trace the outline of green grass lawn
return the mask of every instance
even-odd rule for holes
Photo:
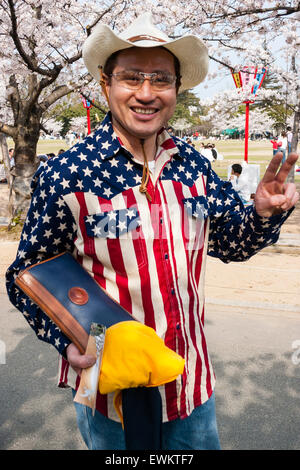
[[[57,154],[60,149],[62,149],[66,150],[70,147],[66,144],[65,140],[39,140],[37,148],[37,153],[40,154],[54,153]]]
[[[199,151],[202,142],[206,143],[210,142],[214,143],[219,153],[223,155],[224,160],[216,161],[212,162],[212,167],[221,178],[227,178],[227,174],[228,166],[234,163],[240,163],[244,161],[245,150],[244,149],[245,145],[243,140],[213,141],[208,139],[204,141],[196,141],[196,147]],[[260,141],[248,141],[248,164],[260,164],[260,175],[263,176],[265,170],[273,156],[273,151],[272,146],[269,141],[265,140]],[[300,181],[300,174],[298,173],[295,177],[295,181]]]
[[[64,139],[62,140],[39,140],[37,148],[37,153],[38,155],[42,154],[53,153],[57,154],[60,149],[64,149],[66,150],[69,148]],[[7,139],[7,142],[8,148],[14,147],[14,143],[13,143],[12,139]]]
[[[244,141],[236,140],[214,141],[208,139],[204,141],[195,141],[196,147],[199,151],[201,142],[207,143],[210,142],[214,142],[217,149],[224,157],[224,161],[214,161],[212,164],[213,168],[220,177],[226,179],[228,166],[234,163],[241,163],[244,159]],[[273,154],[272,151],[272,146],[269,141],[265,140],[260,141],[249,141],[248,148],[248,164],[260,164],[260,172],[262,176]],[[37,151],[38,154],[54,153],[56,154],[61,148],[67,150],[68,146],[64,140],[40,140],[38,144]],[[8,147],[14,147],[13,142],[11,139],[7,139]],[[300,181],[300,172],[295,177],[295,181]]]

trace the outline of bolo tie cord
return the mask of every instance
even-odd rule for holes
[[[148,162],[146,154],[144,147],[144,139],[141,139],[141,143],[143,154],[144,161],[143,168],[142,181],[139,190],[141,193],[146,195],[147,198],[151,203],[152,199],[147,189],[147,185],[149,180],[150,174]]]
[[[144,161],[143,168],[142,181],[139,189],[140,193],[145,194],[147,198],[151,203],[152,199],[147,189],[147,185],[149,180],[150,174],[148,163],[148,161],[144,147],[144,139],[141,139],[141,143]],[[99,82],[103,93],[107,101],[107,102],[109,106],[109,101],[108,94],[106,88],[106,84],[104,79],[103,76],[102,66],[99,66],[100,77],[100,81]]]

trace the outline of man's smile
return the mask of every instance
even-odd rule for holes
[[[157,113],[159,110],[156,108],[147,108],[135,107],[131,107],[131,110],[135,112],[135,113],[142,114],[151,115]]]

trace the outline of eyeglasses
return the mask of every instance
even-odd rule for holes
[[[135,71],[123,71],[116,73],[112,73],[110,76],[116,79],[120,86],[130,90],[139,90],[142,86],[145,80],[149,80],[151,87],[153,91],[163,91],[169,89],[173,87],[176,81],[176,76],[171,74],[162,72],[152,73],[147,73]]]

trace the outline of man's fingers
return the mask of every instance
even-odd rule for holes
[[[262,179],[262,182],[267,183],[273,181],[276,177],[277,172],[280,166],[283,156],[282,152],[278,152],[271,160]]]
[[[73,367],[76,367],[82,369],[84,369],[90,367],[94,364],[96,360],[95,357],[94,357],[90,355],[80,355],[75,358],[73,357],[72,363],[69,364]]]
[[[286,160],[282,165],[276,177],[277,182],[282,183],[282,185],[285,181],[290,171],[297,161],[298,160],[298,156],[296,153],[293,153],[289,154]]]
[[[295,192],[295,193],[291,201],[291,205],[294,206],[296,205],[300,198],[300,196],[299,192]]]
[[[293,183],[288,183],[284,185],[284,193],[283,193],[286,199],[286,201],[281,205],[281,209],[284,210],[288,210],[291,208],[298,202],[299,198],[299,194],[296,190],[296,185]]]
[[[262,179],[262,182],[265,183],[271,182],[276,180],[278,183],[283,184],[285,181],[290,171],[297,161],[299,156],[295,153],[290,154],[280,168],[280,166],[282,159],[282,153],[278,152],[272,159],[270,162]],[[278,171],[279,168],[281,169]]]
[[[90,355],[82,355],[76,346],[72,343],[67,347],[67,359],[72,368],[76,370],[80,369],[84,369],[90,367],[96,362],[96,358],[94,356]]]
[[[270,196],[269,201],[269,206],[272,207],[282,208],[282,204],[283,206],[285,204],[287,200],[285,196],[281,194],[278,194]]]

